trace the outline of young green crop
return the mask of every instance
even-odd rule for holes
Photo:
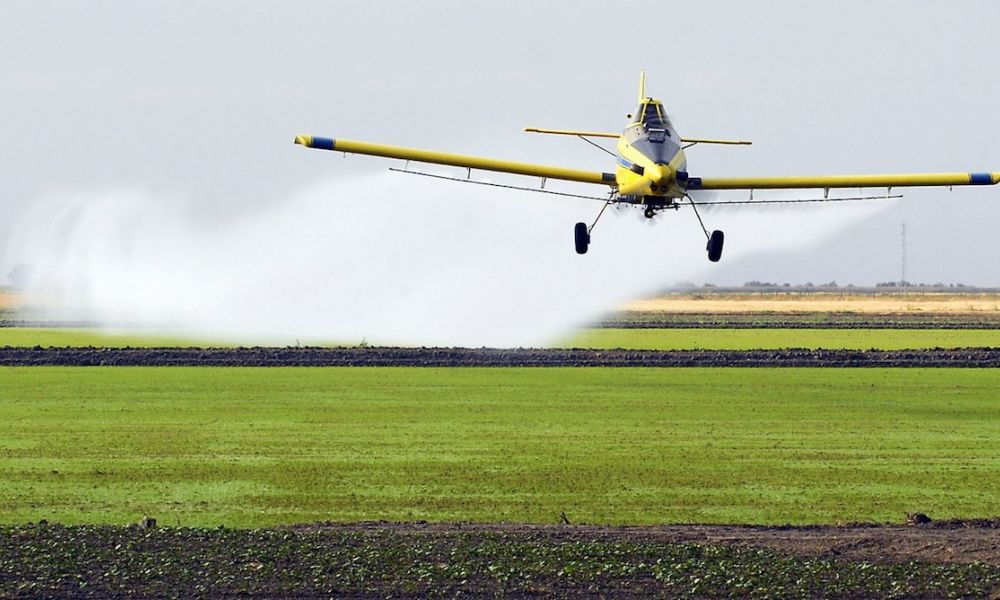
[[[574,523],[831,523],[845,521],[901,521],[907,511],[923,511],[935,518],[996,516],[1000,511],[1000,412],[995,400],[1000,370],[930,369],[726,369],[118,368],[7,368],[0,369],[0,522],[15,523],[44,518],[65,523],[125,523],[148,513],[166,524],[247,526],[317,521],[391,520],[556,522],[563,510]]]
[[[128,330],[106,330],[91,328],[10,327],[0,327],[0,347],[8,346],[15,347],[89,347],[123,348],[176,347],[221,346],[232,345],[218,342],[209,342],[176,336],[168,336]]]
[[[559,346],[566,347],[609,349],[619,348],[661,350],[685,350],[689,349],[732,350],[798,348],[819,349],[881,349],[885,350],[980,347],[1000,347],[1000,330],[948,329],[737,329],[712,328],[623,329],[604,328],[583,330]]]
[[[584,330],[555,346],[604,349],[617,348],[666,350],[705,349],[768,349],[791,348],[862,349],[875,348],[889,350],[903,349],[981,347],[1000,347],[1000,330],[946,329],[734,329],[714,328],[620,329],[602,328]],[[233,342],[178,337],[124,330],[106,332],[98,329],[46,328],[0,328],[0,346],[30,347],[34,346],[53,347],[205,347],[234,346]],[[297,340],[268,340],[271,345],[295,345]],[[339,344],[332,340],[326,346],[354,345],[356,341]]]

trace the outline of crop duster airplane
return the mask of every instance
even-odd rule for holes
[[[613,173],[566,168],[393,146],[357,141],[300,135],[295,138],[295,143],[312,148],[401,159],[407,161],[407,168],[393,170],[439,178],[538,192],[602,200],[605,204],[592,224],[580,223],[575,224],[575,247],[578,254],[586,254],[593,229],[605,209],[612,204],[643,205],[645,217],[652,219],[659,211],[687,206],[693,209],[706,236],[708,257],[713,263],[721,259],[724,237],[722,230],[708,231],[698,210],[699,206],[711,204],[757,204],[867,200],[892,197],[892,188],[975,185],[992,185],[1000,183],[1000,172],[980,172],[726,178],[693,176],[689,174],[685,150],[696,144],[751,145],[748,141],[726,140],[681,137],[668,117],[661,101],[645,96],[645,73],[640,76],[638,107],[621,134],[597,132],[526,128],[527,132],[577,136],[613,155],[617,163]],[[472,169],[518,174],[542,178],[540,188],[525,188],[471,180]],[[547,179],[565,180],[609,187],[608,197],[582,196],[543,189]],[[806,189],[824,190],[824,198],[792,200],[753,200],[753,190]],[[462,167],[468,170],[467,177],[463,179],[413,171],[408,169],[409,161]],[[750,199],[745,201],[696,201],[691,193],[704,190],[750,190]],[[877,196],[829,197],[830,189],[886,188],[886,194]],[[616,153],[612,153],[589,138],[617,139]]]

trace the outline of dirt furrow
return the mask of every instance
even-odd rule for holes
[[[0,366],[236,366],[259,367],[298,366],[408,366],[431,367],[783,367],[965,367],[988,368],[1000,367],[1000,349],[986,348],[912,350],[826,350],[792,349],[735,351],[723,350],[686,350],[672,351],[636,350],[448,348],[316,348],[312,347],[266,348],[32,348],[0,347]]]

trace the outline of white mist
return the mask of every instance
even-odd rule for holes
[[[276,202],[270,209],[236,216],[224,226],[209,229],[166,198],[128,192],[67,195],[43,201],[20,225],[6,252],[6,262],[31,265],[33,291],[45,298],[48,318],[93,320],[107,327],[129,326],[204,339],[273,344],[317,343],[488,346],[529,346],[545,344],[635,298],[678,282],[710,279],[713,265],[706,260],[704,237],[690,209],[660,214],[651,227],[639,222],[641,211],[630,207],[608,209],[595,231],[588,255],[574,254],[573,223],[593,220],[601,203],[446,182],[395,174],[329,181]],[[709,228],[727,231],[723,262],[756,252],[815,243],[879,208],[853,205],[784,210],[715,208],[702,214]]]

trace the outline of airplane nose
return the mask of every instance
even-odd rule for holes
[[[641,177],[634,180],[625,185],[619,187],[619,194],[623,196],[657,194],[661,194],[669,190],[671,184],[676,177],[676,173],[670,165],[663,163],[645,166]]]
[[[674,171],[669,165],[663,164],[658,164],[646,168],[646,174],[654,185],[659,186],[665,186],[670,183],[674,176]]]

